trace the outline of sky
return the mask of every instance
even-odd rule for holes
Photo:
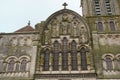
[[[45,21],[48,17],[57,11],[58,11],[64,8],[62,5],[65,1],[68,4],[67,9],[70,9],[76,12],[81,15],[82,15],[80,4],[80,0],[0,0],[0,33],[10,33],[15,31],[27,25],[29,20],[30,20],[31,24],[31,25],[34,29],[35,24],[42,22],[40,21]]]

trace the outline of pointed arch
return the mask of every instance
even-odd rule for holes
[[[49,69],[49,63],[50,53],[49,49],[46,49],[44,55],[44,62],[43,69],[46,71],[50,70]]]
[[[77,44],[74,39],[71,43],[71,62],[72,70],[77,70],[78,69],[77,66],[78,66],[77,63]]]
[[[54,48],[53,57],[53,70],[55,71],[59,69],[59,45],[58,41],[55,41],[53,44]]]
[[[85,47],[83,47],[80,49],[81,61],[81,70],[87,70],[87,60],[86,55],[86,51]]]
[[[66,37],[64,37],[62,41],[62,70],[68,70],[68,48],[67,50],[68,46],[67,48],[68,41]]]

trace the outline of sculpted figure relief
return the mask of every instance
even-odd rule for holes
[[[61,24],[62,32],[63,34],[67,34],[68,32],[69,23],[68,19],[68,15],[67,14],[63,14]]]
[[[48,43],[49,41],[49,31],[47,29],[45,32],[45,43]]]
[[[50,32],[52,37],[59,37],[60,34],[66,35],[70,35],[75,36],[73,37],[79,36],[81,44],[82,43],[88,42],[87,41],[87,39],[88,35],[87,37],[86,27],[83,25],[82,25],[80,20],[75,16],[70,15],[70,14],[65,13],[61,15],[52,19],[49,25],[48,24]],[[48,40],[47,37],[47,35],[45,40],[47,41]],[[46,34],[48,33],[46,32],[45,32]]]
[[[52,29],[52,37],[56,37],[59,36],[59,20],[58,22],[57,18],[54,18],[51,23]]]
[[[78,36],[78,32],[79,22],[75,16],[73,19],[72,26],[73,24],[73,36]]]
[[[86,43],[88,39],[87,38],[87,31],[86,33],[84,25],[81,26],[80,35],[80,40],[81,38],[80,42],[82,43]]]
[[[61,22],[62,32],[63,34],[67,34],[67,33],[68,25],[67,27],[68,23],[66,22]]]

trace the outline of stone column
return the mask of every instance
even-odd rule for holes
[[[62,69],[62,53],[59,53],[59,71],[63,70]]]
[[[86,57],[87,61],[87,69],[90,70],[91,70],[92,65],[91,60],[91,58],[90,53],[86,53],[87,55],[86,54],[87,59]]]
[[[43,69],[44,59],[44,55],[42,53],[40,56],[40,71],[44,70]]]
[[[53,69],[52,65],[53,61],[53,57],[52,53],[50,53],[49,64],[50,67],[49,68],[50,72],[52,72],[52,67]]]
[[[71,70],[71,53],[68,53],[68,68],[70,72]]]
[[[80,53],[78,53],[77,55],[78,67],[79,72],[81,69],[81,64]]]

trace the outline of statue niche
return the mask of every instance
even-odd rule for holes
[[[68,34],[69,32],[70,27],[69,29],[70,25],[68,14],[64,13],[62,17],[62,22],[61,20],[60,26],[62,29],[62,34]]]
[[[88,35],[86,29],[85,31],[85,26],[83,25],[81,25],[80,34],[80,43],[86,43],[88,40]]]
[[[74,36],[78,36],[79,28],[78,30],[79,24],[81,22],[78,21],[76,17],[73,17],[72,25],[73,27],[72,31],[73,35]]]
[[[51,21],[52,31],[52,37],[58,37],[59,35],[59,20],[58,22],[57,18],[55,18]]]

